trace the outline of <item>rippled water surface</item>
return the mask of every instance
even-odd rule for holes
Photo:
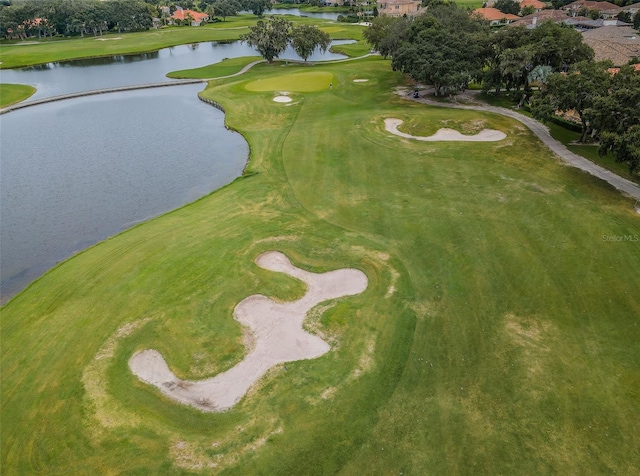
[[[230,182],[240,175],[248,157],[248,147],[241,135],[224,129],[224,113],[198,100],[197,95],[202,85],[155,89],[88,97],[46,104],[0,116],[2,159],[0,163],[0,290],[3,302],[61,260],[139,222],[192,201]]]

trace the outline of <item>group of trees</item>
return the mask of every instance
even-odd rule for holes
[[[600,154],[613,153],[617,161],[627,163],[632,172],[640,169],[640,72],[636,72],[632,66],[624,66],[617,72],[610,70],[611,62],[600,62],[584,61],[577,64],[567,73],[550,75],[548,80],[532,98],[531,105],[534,116],[542,120],[547,120],[558,112],[563,113],[571,111],[578,115],[582,129],[581,142],[590,135],[600,140]]]
[[[293,26],[291,22],[281,17],[273,17],[267,21],[259,20],[255,26],[251,27],[249,33],[242,35],[241,39],[257,49],[260,54],[270,63],[286,50],[287,45],[291,44],[296,53],[306,61],[317,48],[325,52],[329,47],[331,40],[328,34],[314,26],[308,25]]]
[[[593,58],[593,50],[582,42],[581,34],[571,28],[549,22],[543,24],[531,30],[521,27],[511,27],[492,32],[485,21],[452,4],[440,3],[430,7],[428,11],[414,20],[407,18],[393,18],[385,16],[374,19],[371,26],[363,33],[369,43],[384,56],[391,56],[393,69],[408,73],[414,80],[434,85],[437,95],[451,94],[464,90],[471,81],[482,81],[485,89],[527,89],[532,77],[539,80],[552,71],[558,71],[574,63]]]
[[[16,1],[2,0],[0,4],[0,36],[8,38],[46,37],[55,35],[82,36],[86,34],[101,35],[106,31],[140,31],[150,29],[153,25],[153,17],[162,18],[166,24],[170,15],[179,7],[186,9],[198,8],[212,17],[215,15],[224,18],[235,15],[242,10],[250,11],[260,17],[271,7],[270,0],[201,0],[197,2],[190,0],[180,0],[168,2],[163,0],[40,0]]]
[[[133,31],[149,29],[152,25],[152,18],[150,6],[142,1],[120,0],[52,0],[25,2],[8,6],[3,6],[0,10],[0,34],[5,37],[25,38],[31,36],[45,37],[60,34],[68,35],[101,34],[105,31],[112,29],[119,31]]]

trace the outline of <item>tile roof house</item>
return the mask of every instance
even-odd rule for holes
[[[522,9],[526,7],[532,7],[534,8],[536,12],[538,12],[546,8],[547,4],[539,0],[522,0],[520,3],[520,8]]]
[[[192,20],[191,22],[191,26],[200,26],[203,21],[205,22],[209,20],[209,15],[207,14],[185,9],[178,7],[175,12],[171,16],[172,21],[178,20],[183,21],[190,16]]]
[[[560,10],[542,10],[539,12],[524,16],[513,22],[510,26],[524,26],[528,29],[534,28],[538,25],[546,21],[551,21],[555,23],[563,23],[570,19],[566,11]],[[577,18],[581,18],[585,20],[589,20],[585,17],[575,17]]]
[[[562,7],[563,11],[564,10],[571,13],[572,15],[576,15],[578,11],[585,9],[588,10],[594,10],[599,11],[612,9],[618,6],[614,4],[606,1],[578,0],[577,0]]]
[[[618,7],[610,9],[600,10],[601,17],[606,19],[611,18],[616,18],[618,14],[623,13],[628,13],[632,16],[640,12],[640,3],[636,3],[634,4],[628,5],[624,7]]]
[[[475,10],[474,9],[473,14],[482,18],[489,21],[491,26],[504,25],[520,19],[517,15],[510,14],[506,14],[495,8],[479,8]]]
[[[584,42],[594,50],[596,61],[607,60],[611,60],[617,67],[626,64],[634,57],[640,58],[640,33],[629,27],[604,26],[604,27],[586,31],[582,33]]]
[[[406,15],[409,16],[415,16],[423,12],[425,9],[421,8],[422,4],[421,0],[381,0],[378,5],[378,11],[380,15],[385,15],[393,17],[398,17]]]

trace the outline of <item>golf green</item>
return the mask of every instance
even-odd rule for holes
[[[333,80],[333,74],[325,71],[319,72],[307,72],[290,74],[251,81],[244,87],[250,91],[281,91],[304,92],[311,92],[326,89],[328,91]]]

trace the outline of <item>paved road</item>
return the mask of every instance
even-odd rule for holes
[[[453,108],[491,112],[516,119],[527,127],[548,147],[565,162],[607,182],[617,189],[640,201],[640,186],[570,151],[561,143],[553,138],[546,127],[538,121],[513,110],[505,108],[486,105],[465,105],[439,102],[423,97],[418,98],[410,98],[415,101],[435,106]]]

